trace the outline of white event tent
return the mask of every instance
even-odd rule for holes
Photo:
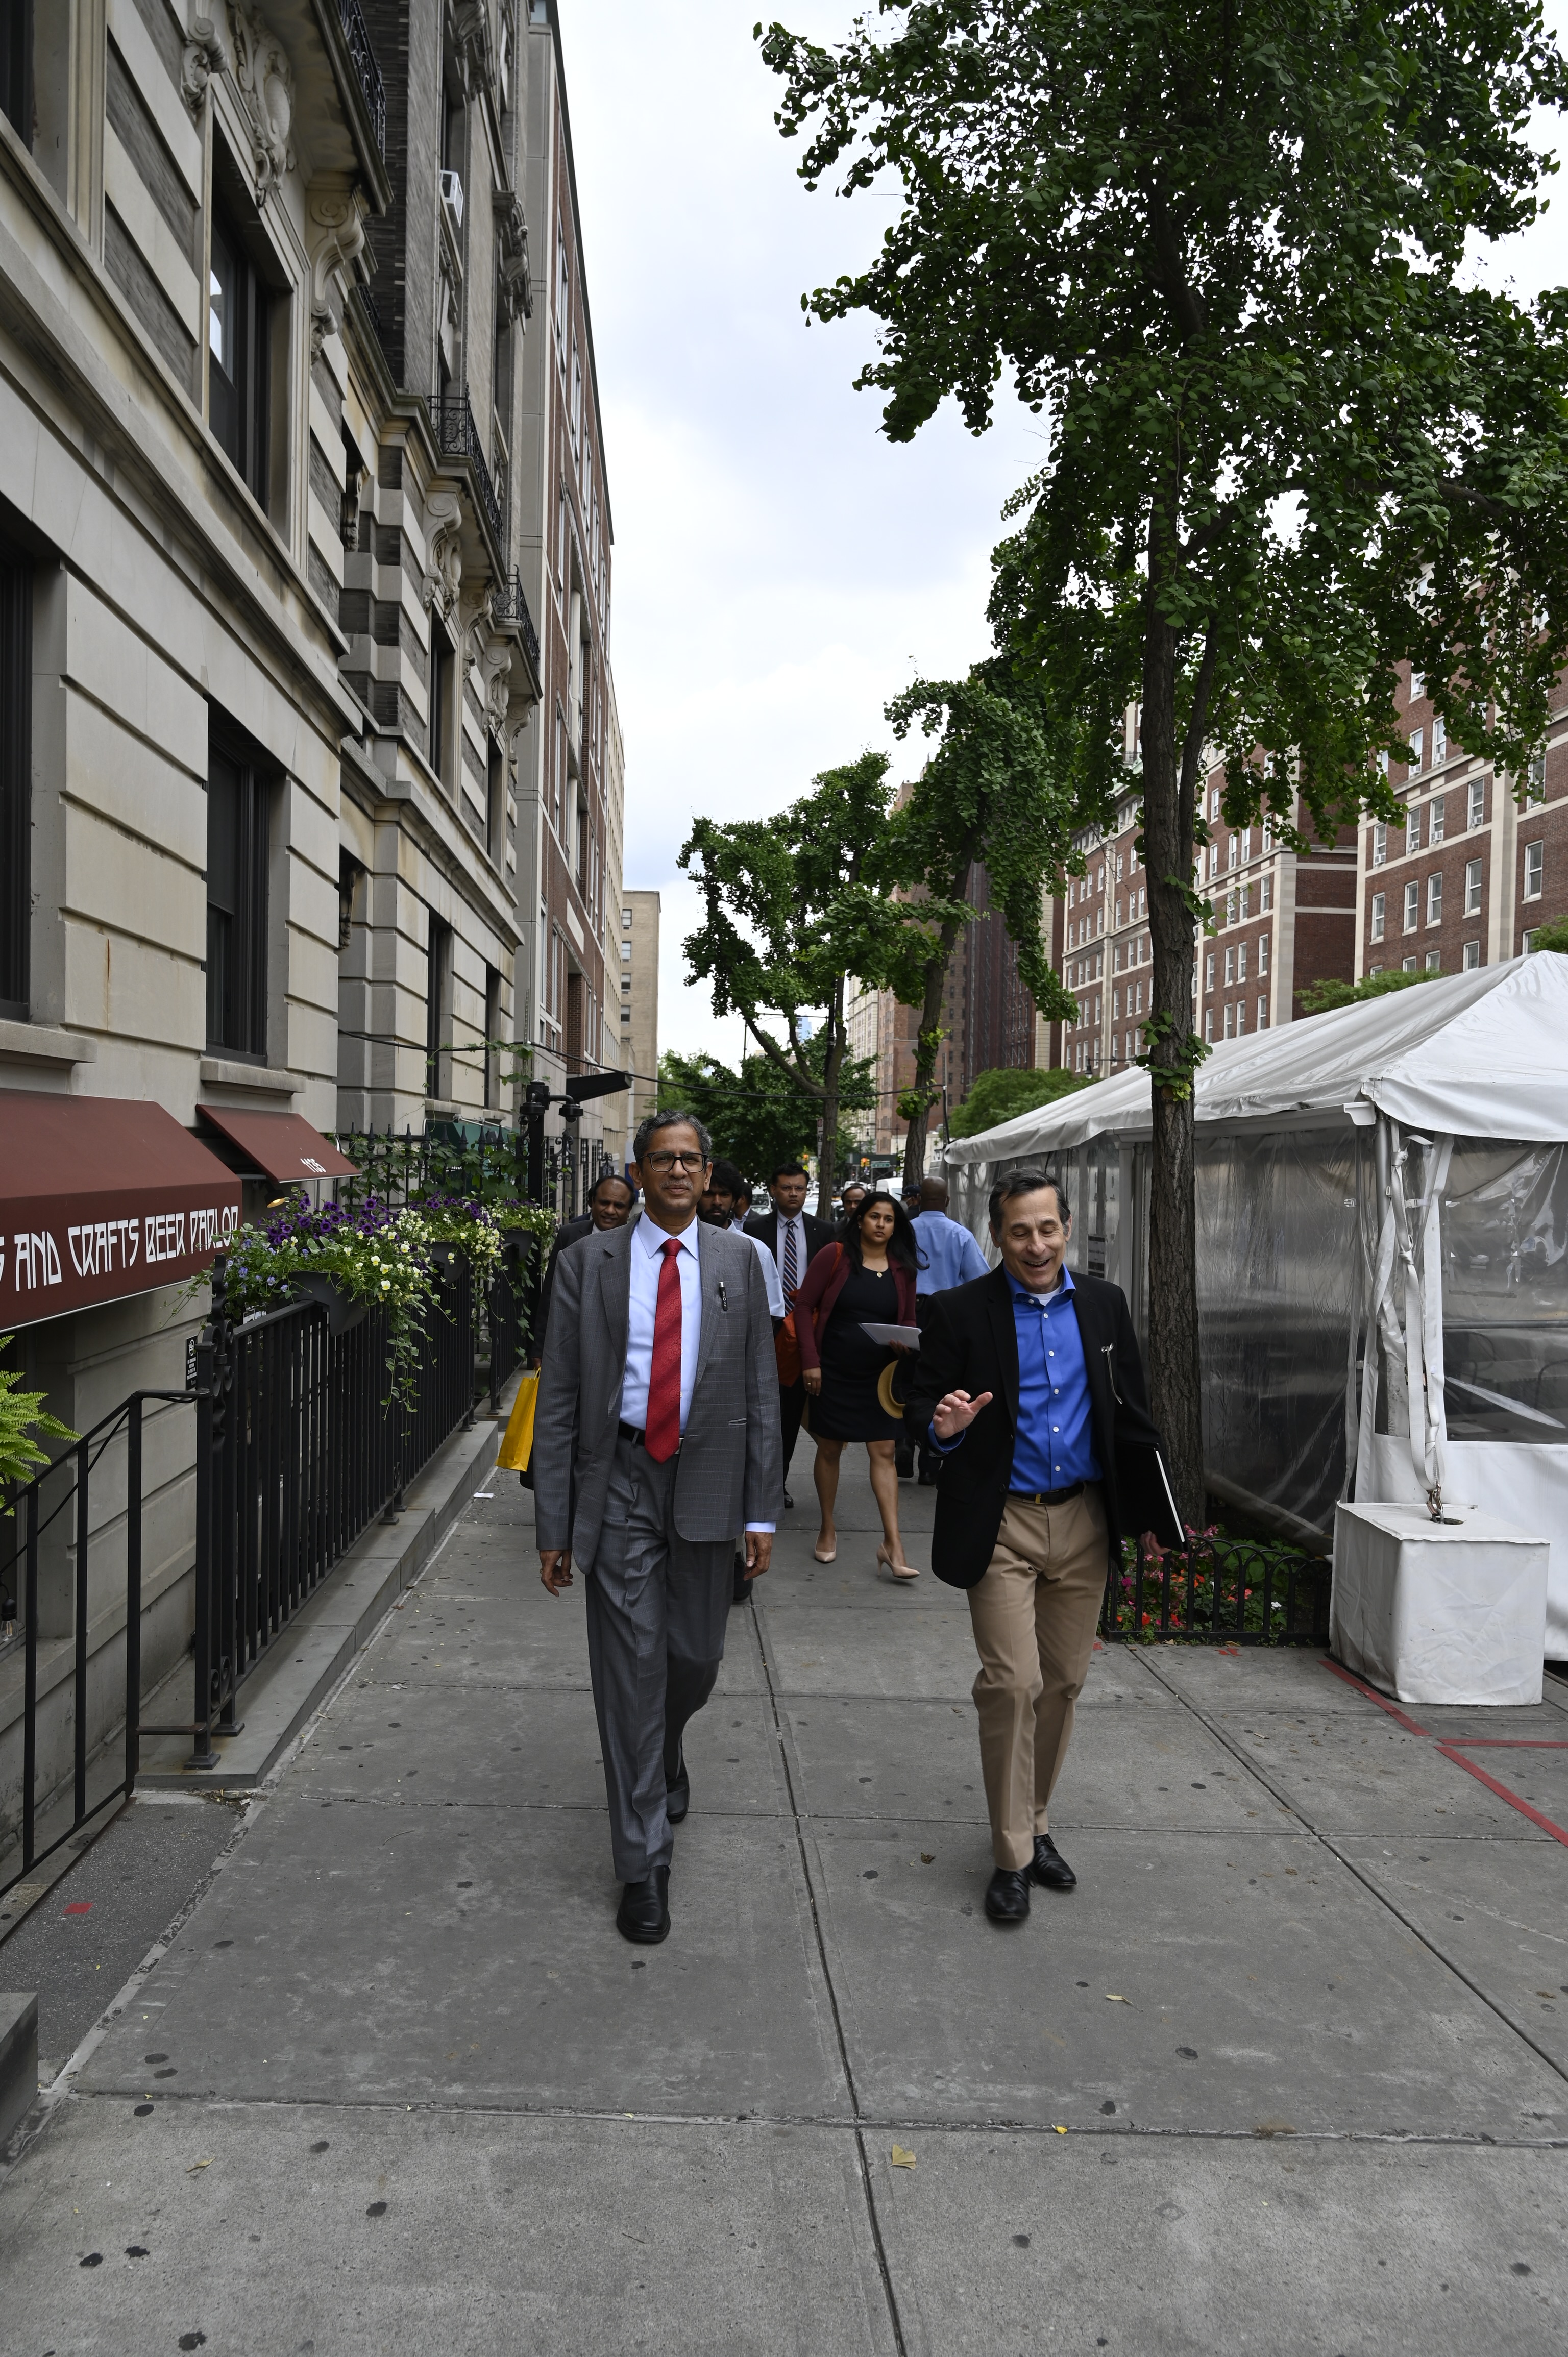
[[[1197,1213],[1206,1466],[1211,1491],[1292,1536],[1326,1541],[1337,1499],[1419,1500],[1437,1487],[1551,1540],[1547,1653],[1568,1657],[1568,957],[1541,953],[1437,981],[1217,1047],[1197,1076]],[[1069,1262],[1122,1284],[1141,1330],[1146,1326],[1150,1102],[1147,1075],[1135,1068],[946,1149],[954,1211],[989,1251],[985,1198],[1001,1171],[1036,1163],[1061,1176],[1075,1213]]]

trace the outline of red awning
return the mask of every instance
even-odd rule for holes
[[[108,1098],[0,1091],[0,1332],[200,1275],[241,1224],[240,1180],[158,1103]]]
[[[296,1182],[302,1179],[358,1176],[358,1171],[322,1134],[299,1116],[290,1113],[214,1106],[203,1103],[196,1111],[250,1159],[254,1168],[274,1181]]]

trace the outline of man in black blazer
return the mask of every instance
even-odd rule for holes
[[[1172,1544],[1182,1536],[1147,1405],[1142,1362],[1124,1296],[1112,1283],[1065,1268],[1071,1211],[1057,1180],[1027,1168],[1004,1176],[991,1193],[991,1228],[1003,1265],[984,1276],[923,1300],[921,1349],[908,1384],[908,1421],[940,1455],[931,1562],[936,1576],[968,1591],[981,1669],[974,1686],[995,1868],[985,1899],[987,1915],[1008,1924],[1027,1918],[1031,1883],[1069,1890],[1077,1879],[1048,1834],[1048,1803],[1065,1758],[1111,1566],[1120,1561],[1122,1540],[1152,1529]]]
[[[793,1295],[812,1259],[836,1240],[834,1228],[804,1210],[808,1176],[798,1161],[779,1164],[768,1178],[772,1211],[747,1218],[745,1232],[761,1240],[775,1256],[788,1307],[793,1308]],[[789,1467],[802,1416],[805,1396],[803,1383],[800,1378],[779,1387],[784,1478],[787,1489]]]

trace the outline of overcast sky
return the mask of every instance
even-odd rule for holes
[[[739,1020],[714,1021],[706,991],[687,985],[680,945],[697,911],[676,860],[693,817],[767,814],[805,791],[814,772],[875,745],[895,753],[897,776],[918,767],[919,740],[896,748],[882,707],[913,675],[952,676],[988,649],[984,607],[1003,500],[1042,459],[1039,421],[1007,401],[985,437],[970,437],[950,405],[909,445],[892,447],[878,434],[879,399],[850,389],[873,339],[868,322],[807,327],[799,296],[866,260],[891,214],[893,196],[809,194],[795,176],[800,143],[781,141],[771,120],[780,85],[762,66],[752,35],[757,0],[686,0],[673,11],[636,0],[559,0],[615,534],[614,670],[627,753],[625,883],[662,894],[660,1046],[737,1058]],[[1568,172],[1547,223],[1485,266],[1487,278],[1511,276],[1523,296],[1568,278]],[[845,0],[783,0],[784,20],[819,38],[832,38],[854,13]],[[1562,37],[1568,0],[1547,8]]]

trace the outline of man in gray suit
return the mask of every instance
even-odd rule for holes
[[[776,1364],[767,1289],[751,1239],[697,1220],[712,1160],[705,1127],[686,1112],[657,1112],[638,1127],[633,1174],[647,1209],[628,1226],[585,1237],[564,1251],[556,1268],[532,1455],[542,1581],[553,1597],[571,1583],[573,1556],[586,1568],[589,1660],[606,1776],[616,1875],[624,1886],[616,1925],[629,1941],[651,1945],[668,1935],[672,1829],[690,1807],[682,1731],[711,1695],[725,1648],[736,1532],[744,1523],[747,1577],[768,1569],[782,1491]]]

